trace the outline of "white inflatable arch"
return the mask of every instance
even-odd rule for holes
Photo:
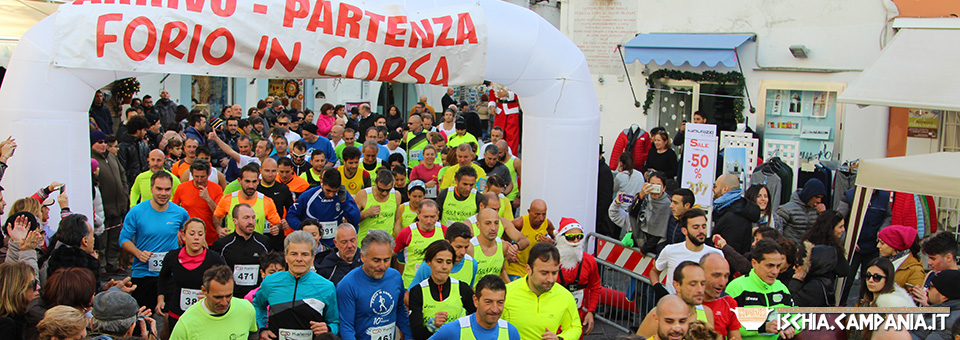
[[[2,180],[6,202],[26,196],[55,180],[65,183],[73,211],[92,216],[88,110],[94,91],[116,79],[147,73],[172,73],[267,78],[315,78],[333,76],[415,83],[478,84],[483,78],[505,85],[519,95],[523,108],[523,211],[535,197],[548,202],[548,216],[558,224],[560,217],[575,217],[588,231],[594,231],[599,125],[599,108],[583,52],[554,27],[532,11],[498,0],[452,1],[206,0],[76,0],[34,26],[22,37],[11,60],[0,93],[0,137],[13,136],[19,146]],[[300,67],[289,61],[294,53],[300,53]],[[264,55],[267,46],[284,52]],[[409,72],[412,64],[421,65],[419,72]],[[446,61],[447,75],[440,66],[441,60]],[[436,38],[429,41],[414,36]],[[431,25],[435,32],[426,34]]]

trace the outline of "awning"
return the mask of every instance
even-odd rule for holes
[[[51,3],[37,1],[19,0],[0,0],[0,34],[0,66],[6,67],[21,36],[30,28],[42,19],[55,12],[59,5]]]
[[[630,64],[636,60],[646,65],[653,60],[658,66],[669,62],[676,67],[688,62],[691,66],[699,66],[704,63],[711,68],[720,63],[728,67],[737,67],[736,49],[746,42],[755,40],[755,35],[751,34],[668,34],[652,33],[650,34],[640,34],[623,45],[625,54],[625,61]]]
[[[860,162],[856,185],[876,189],[891,191],[897,191],[936,196],[945,197],[960,197],[960,173],[954,170],[960,168],[960,152],[941,152],[937,153],[900,157],[864,160]]]
[[[873,64],[860,74],[838,97],[839,102],[853,104],[960,111],[960,63],[957,63],[957,57],[960,53],[960,44],[954,43],[960,40],[960,30],[940,29],[903,29],[898,32]]]

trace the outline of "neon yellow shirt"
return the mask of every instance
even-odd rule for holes
[[[151,177],[153,176],[153,171],[147,170],[136,177],[135,181],[131,187],[130,197],[130,208],[141,202],[149,200],[152,198],[152,192],[150,188]],[[163,170],[164,171],[170,173],[173,179],[173,183],[170,197],[172,198],[176,189],[180,183],[180,180],[169,171]]]
[[[216,317],[209,314],[203,307],[204,300],[200,300],[185,311],[170,334],[170,340],[198,340],[232,338],[241,339],[246,339],[250,332],[256,332],[258,329],[255,316],[255,309],[250,302],[242,298],[232,297],[229,309],[226,314]]]
[[[444,168],[444,171],[440,173],[441,177],[440,190],[456,185],[456,173],[460,168],[460,164],[457,164]],[[472,162],[471,165],[476,171],[478,176],[477,180],[478,184],[482,178],[484,181],[487,177],[486,172],[478,165]]]
[[[538,296],[530,289],[527,283],[528,277],[525,276],[506,285],[506,296],[503,314],[501,318],[516,326],[522,339],[539,339],[546,329],[556,333],[559,329],[563,331],[557,335],[564,339],[579,339],[583,331],[575,301],[572,294],[558,283],[554,283],[553,287],[548,291]]]

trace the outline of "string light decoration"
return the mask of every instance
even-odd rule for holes
[[[647,78],[646,82],[648,89],[646,93],[646,99],[643,105],[644,114],[647,114],[654,100],[656,91],[650,91],[650,89],[656,89],[656,82],[666,79],[679,80],[688,80],[700,83],[716,83],[722,85],[730,84],[735,85],[733,91],[729,96],[733,97],[733,101],[735,117],[738,123],[745,122],[742,112],[745,108],[743,98],[744,94],[745,80],[742,74],[736,71],[732,71],[725,73],[710,70],[700,73],[667,69],[661,69],[651,73]]]
[[[116,96],[120,98],[128,98],[132,96],[140,91],[140,82],[134,77],[115,80],[111,88],[111,92]]]

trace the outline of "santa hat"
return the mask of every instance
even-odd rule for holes
[[[569,218],[563,217],[560,222],[560,228],[557,234],[558,237],[563,235],[567,232],[573,229],[579,229],[583,230],[582,226],[573,218]]]

